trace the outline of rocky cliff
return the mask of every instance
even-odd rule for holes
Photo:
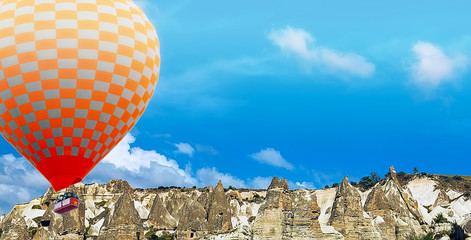
[[[215,187],[199,188],[178,188],[134,189],[124,180],[114,180],[106,184],[76,184],[70,189],[80,195],[81,201],[79,208],[64,215],[58,215],[52,212],[53,203],[58,194],[50,188],[42,197],[34,199],[30,203],[17,204],[8,215],[0,217],[0,239],[176,239],[376,239],[407,239],[420,238],[428,235],[440,239],[465,239],[467,234],[471,234],[471,207],[470,182],[460,177],[451,177],[422,174],[409,175],[397,174],[392,167],[388,176],[369,189],[364,189],[349,181],[347,176],[337,187],[315,190],[290,190],[287,181],[274,177],[267,190],[225,189],[220,181]]]

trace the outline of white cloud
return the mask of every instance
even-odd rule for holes
[[[214,147],[206,145],[196,144],[196,149],[198,152],[202,152],[207,153],[213,155],[218,155],[219,153]]]
[[[176,152],[178,153],[182,153],[187,155],[191,157],[193,157],[195,150],[190,144],[186,143],[178,143],[173,145],[178,148]]]
[[[315,189],[315,187],[313,183],[312,182],[308,182],[302,181],[304,182],[299,183],[301,182],[296,182],[295,185],[296,188],[311,189]]]
[[[130,171],[138,172],[142,168],[150,168],[152,163],[157,163],[157,164],[167,168],[178,169],[178,164],[175,160],[169,159],[153,150],[144,150],[138,147],[131,148],[131,144],[135,142],[135,138],[132,134],[128,133],[121,141],[102,161],[105,162],[111,163],[117,167],[126,169]]]
[[[467,58],[464,55],[448,56],[438,47],[428,42],[424,42],[420,41],[415,44],[412,49],[415,56],[416,60],[411,67],[411,76],[414,83],[420,87],[431,88],[435,88],[444,82],[450,81],[466,69],[468,62]]]
[[[9,212],[15,204],[31,201],[33,197],[39,197],[45,192],[50,185],[46,179],[23,157],[16,157],[10,153],[6,155],[0,156],[0,214]]]
[[[203,168],[198,170],[196,174],[199,181],[202,186],[207,186],[211,185],[215,186],[218,182],[220,179],[222,182],[224,187],[228,188],[226,187],[232,186],[238,188],[243,188],[247,187],[244,181],[226,173],[221,173],[216,170],[216,168]]]
[[[144,150],[138,147],[130,146],[137,140],[129,133],[110,153],[106,158],[101,161],[85,180],[87,183],[96,182],[106,182],[112,179],[125,179],[134,187],[144,188],[148,187],[165,186],[185,186],[190,187],[196,185],[201,187],[205,187],[211,185],[215,186],[221,179],[225,187],[231,186],[243,188],[250,187],[260,188],[264,189],[268,187],[272,177],[257,177],[253,179],[242,180],[228,173],[221,173],[215,167],[197,169],[196,174],[192,174],[190,163],[184,169],[180,168],[177,162],[162,155],[153,150]],[[214,148],[207,146],[199,146],[199,151],[216,151]],[[180,143],[180,147],[184,149],[186,144]]]
[[[129,133],[123,139],[102,161],[91,173],[90,179],[94,181],[100,179],[110,180],[114,178],[120,178],[128,180],[135,187],[148,187],[160,185],[192,186],[198,182],[191,176],[190,169],[181,169],[179,165],[176,161],[158,153],[154,150],[144,150],[138,147],[131,147],[131,144],[135,142],[136,138]]]
[[[368,61],[362,56],[352,53],[343,53],[339,51],[325,47],[319,46],[315,46],[315,38],[309,33],[302,29],[296,29],[289,26],[283,29],[274,30],[269,34],[268,38],[274,42],[284,53],[293,54],[309,67],[317,66],[323,68],[327,68],[333,72],[345,73],[351,75],[361,77],[367,77],[372,75],[375,69],[375,65]]]
[[[250,188],[255,189],[267,189],[269,186],[271,182],[273,177],[261,177],[259,176],[249,181],[249,184]]]
[[[283,28],[285,29],[274,30],[269,34],[268,38],[281,48],[282,51],[290,52],[294,53],[302,58],[306,60],[315,60],[316,56],[315,57],[316,53],[311,50],[307,45],[314,43],[315,39],[307,32],[301,29],[294,29],[290,27]]]
[[[280,152],[272,148],[267,148],[255,153],[250,155],[250,157],[262,163],[265,163],[274,166],[284,168],[288,170],[293,170],[294,168],[292,164],[291,164],[287,161],[281,156]]]
[[[258,176],[252,179],[248,179],[244,180],[238,178],[227,173],[220,173],[217,169],[213,167],[214,168],[203,168],[198,170],[196,174],[201,186],[205,187],[210,185],[215,186],[220,179],[222,182],[224,187],[232,186],[238,188],[264,189],[267,189],[271,182],[273,177],[264,177]]]

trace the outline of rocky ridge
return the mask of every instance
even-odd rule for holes
[[[471,198],[469,193],[455,189],[446,189],[440,179],[429,175],[412,175],[405,183],[401,183],[395,170],[391,167],[389,176],[382,180],[369,190],[365,191],[350,183],[347,176],[336,188],[313,190],[290,190],[287,181],[274,177],[267,190],[225,189],[220,181],[215,187],[199,188],[180,188],[134,189],[124,180],[114,180],[106,184],[75,184],[71,189],[82,197],[79,209],[59,216],[52,211],[53,202],[58,194],[50,188],[42,197],[34,199],[30,203],[17,204],[8,215],[0,217],[0,239],[99,239],[166,239],[273,239],[410,239],[431,234],[442,239],[450,239],[445,233],[455,229],[454,234],[462,234],[456,239],[465,239],[465,234],[471,234]],[[448,221],[436,222],[437,216],[441,216]]]

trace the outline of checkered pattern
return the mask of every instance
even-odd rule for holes
[[[96,162],[102,159],[124,136],[135,125],[153,94],[158,77],[160,64],[159,43],[155,30],[142,11],[130,0],[0,0],[0,130],[5,138],[24,156],[35,166],[42,160],[56,156],[79,156]]]

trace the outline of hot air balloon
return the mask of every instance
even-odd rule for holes
[[[6,140],[40,172],[51,184],[56,191],[66,188],[75,183],[80,182],[133,127],[141,116],[153,94],[158,79],[160,66],[159,42],[154,28],[141,9],[129,0],[0,0],[0,131]]]

